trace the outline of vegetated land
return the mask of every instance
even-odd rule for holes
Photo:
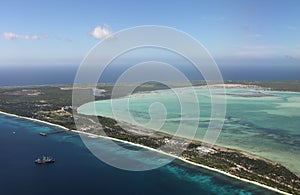
[[[300,81],[287,81],[289,82],[281,81],[249,81],[240,81],[238,83],[243,84],[250,84],[259,86],[265,88],[269,90],[280,91],[287,91],[300,92]],[[227,82],[224,83],[232,83],[227,81]],[[235,83],[237,83],[236,81],[232,82]]]
[[[80,122],[86,132],[111,137],[154,148],[159,148],[164,145],[163,151],[170,154],[179,154],[179,151],[183,148],[187,148],[178,156],[194,162],[224,171],[233,175],[273,187],[289,193],[298,194],[300,193],[300,178],[283,166],[263,158],[236,150],[216,146],[210,147],[210,145],[197,141],[188,142],[190,141],[179,137],[173,137],[167,134],[155,131],[147,130],[138,131],[133,125],[128,126],[123,122],[119,122],[113,119],[104,117],[88,117],[80,115],[74,115],[80,118]],[[101,124],[97,123],[98,120]]]
[[[79,122],[83,124],[83,129],[77,129],[87,132],[116,138],[143,145],[154,148],[157,148],[163,145],[166,146],[164,151],[169,153],[174,154],[183,147],[187,147],[179,156],[188,160],[227,172],[237,176],[261,183],[291,193],[300,194],[300,178],[281,165],[259,157],[235,150],[216,146],[210,147],[206,144],[198,141],[194,141],[188,145],[188,140],[177,137],[171,139],[170,135],[158,132],[151,132],[151,130],[140,129],[129,124],[112,119],[103,117],[89,117],[78,114],[73,115],[73,111],[72,102],[72,86],[38,86],[36,87],[22,87],[0,88],[0,111],[6,112],[50,122],[64,126],[70,129],[76,129],[73,117],[80,117]],[[292,82],[291,86],[287,83],[280,82],[279,88],[274,88],[278,82],[244,82],[241,84],[254,84],[276,90],[285,90],[298,89],[300,82]],[[166,85],[155,83],[147,83],[137,88],[134,92],[168,89]],[[111,93],[113,86],[112,84],[104,84],[97,87],[99,89],[104,89],[99,96],[95,97],[96,100],[107,99],[111,97]],[[89,88],[81,88],[87,93],[93,93],[93,90]],[[185,84],[179,83],[178,87],[186,86]],[[199,82],[195,85],[203,85],[203,82]]]
[[[270,88],[272,90],[285,91],[289,91],[300,92],[300,82],[299,82],[293,81],[295,82],[288,82],[288,85],[287,82],[259,82],[256,84],[263,87]]]

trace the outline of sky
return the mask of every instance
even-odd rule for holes
[[[203,44],[217,61],[225,64],[244,63],[248,64],[257,62],[270,63],[292,63],[300,66],[300,0],[219,0],[197,1],[155,0],[144,1],[122,0],[111,0],[107,1],[95,0],[78,0],[72,1],[44,0],[37,1],[33,0],[19,1],[12,0],[8,1],[1,1],[0,8],[0,66],[15,65],[75,65],[79,64],[93,46],[113,33],[124,29],[141,25],[162,25],[178,29],[187,33]]]

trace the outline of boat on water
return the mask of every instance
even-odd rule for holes
[[[37,158],[35,161],[36,164],[40,164],[53,163],[55,162],[55,159],[52,157],[46,156],[41,157],[43,158]]]
[[[47,136],[47,133],[42,132],[38,133],[42,136]]]

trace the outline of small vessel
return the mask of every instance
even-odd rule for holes
[[[47,133],[42,132],[38,133],[42,136],[47,136]]]
[[[35,161],[36,164],[40,164],[53,163],[55,162],[55,159],[51,157],[46,156],[48,157],[44,156],[41,158],[37,158]]]

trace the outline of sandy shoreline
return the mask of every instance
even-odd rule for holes
[[[2,114],[14,117],[19,118],[25,119],[44,124],[61,128],[67,131],[70,131],[75,132],[79,134],[82,134],[97,138],[101,138],[108,139],[128,144],[147,149],[153,151],[172,157],[180,160],[186,163],[199,167],[209,170],[214,171],[239,180],[245,182],[253,184],[282,194],[289,194],[278,189],[253,181],[239,177],[223,171],[200,164],[192,162],[183,158],[174,155],[155,149],[142,145],[122,140],[105,136],[98,135],[86,132],[75,130],[71,130],[63,126],[48,122],[40,120],[27,117],[25,117],[13,114],[0,111],[0,114]]]

